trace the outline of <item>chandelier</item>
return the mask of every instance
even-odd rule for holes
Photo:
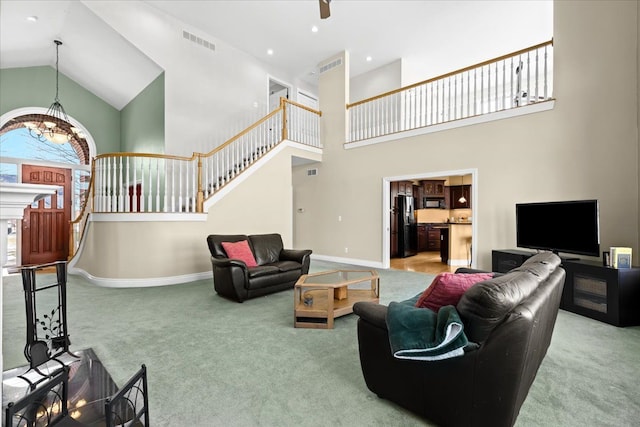
[[[39,122],[25,122],[24,126],[28,129],[31,136],[43,142],[48,141],[59,144],[63,144],[70,141],[75,136],[80,138],[84,138],[84,134],[78,128],[71,126],[68,116],[59,100],[59,47],[63,43],[58,40],[54,40],[56,47],[56,92],[54,101],[45,113],[45,117]]]

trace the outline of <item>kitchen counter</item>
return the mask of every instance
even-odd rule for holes
[[[438,230],[442,235],[441,244],[446,246],[440,247],[441,257],[443,263],[454,266],[469,266],[471,258],[471,245],[472,227],[466,227],[472,225],[472,221],[462,221],[458,222],[447,222],[425,223],[418,223],[418,226],[426,227],[429,230]],[[437,248],[432,246],[432,250]]]
[[[470,222],[466,222],[462,223],[449,223],[449,256],[448,265],[457,266],[467,266],[470,264],[471,256],[472,232],[472,227],[465,227],[472,224]]]

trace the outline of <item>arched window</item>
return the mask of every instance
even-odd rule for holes
[[[70,179],[71,183],[69,194],[71,202],[71,219],[75,219],[79,213],[85,201],[91,174],[90,155],[90,146],[86,139],[74,136],[71,141],[59,144],[34,138],[23,124],[28,122],[40,121],[47,117],[37,112],[26,111],[28,114],[21,114],[11,118],[7,117],[11,112],[3,116],[3,124],[0,130],[0,182],[28,182],[26,177],[21,176],[25,165],[34,165],[44,168],[58,168],[70,171]],[[15,265],[22,262],[18,253],[21,249],[20,223],[15,221],[9,221],[9,234],[5,253],[7,257],[1,261],[6,265]],[[73,125],[67,122],[58,124],[63,127]],[[56,197],[59,204],[62,197]],[[22,110],[13,113],[26,112]]]

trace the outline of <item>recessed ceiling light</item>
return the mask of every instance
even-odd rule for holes
[[[314,25],[313,27],[312,25],[311,31],[315,33],[319,32],[318,31],[318,27]]]
[[[30,16],[26,18],[27,21],[32,22],[36,22],[38,21],[38,17],[36,16]]]
[[[268,55],[273,55],[274,53],[273,49],[268,49],[267,52]]]
[[[366,59],[367,62],[371,62],[372,61],[372,57],[371,56],[367,56]]]

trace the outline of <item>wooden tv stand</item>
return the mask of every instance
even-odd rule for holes
[[[636,267],[625,269],[619,269],[603,266],[601,262],[569,259],[562,259],[562,266],[566,272],[566,278],[560,308],[575,313],[617,326],[625,326],[640,325],[640,268]],[[505,272],[520,265],[536,253],[519,250],[492,250],[492,269],[497,272]]]

